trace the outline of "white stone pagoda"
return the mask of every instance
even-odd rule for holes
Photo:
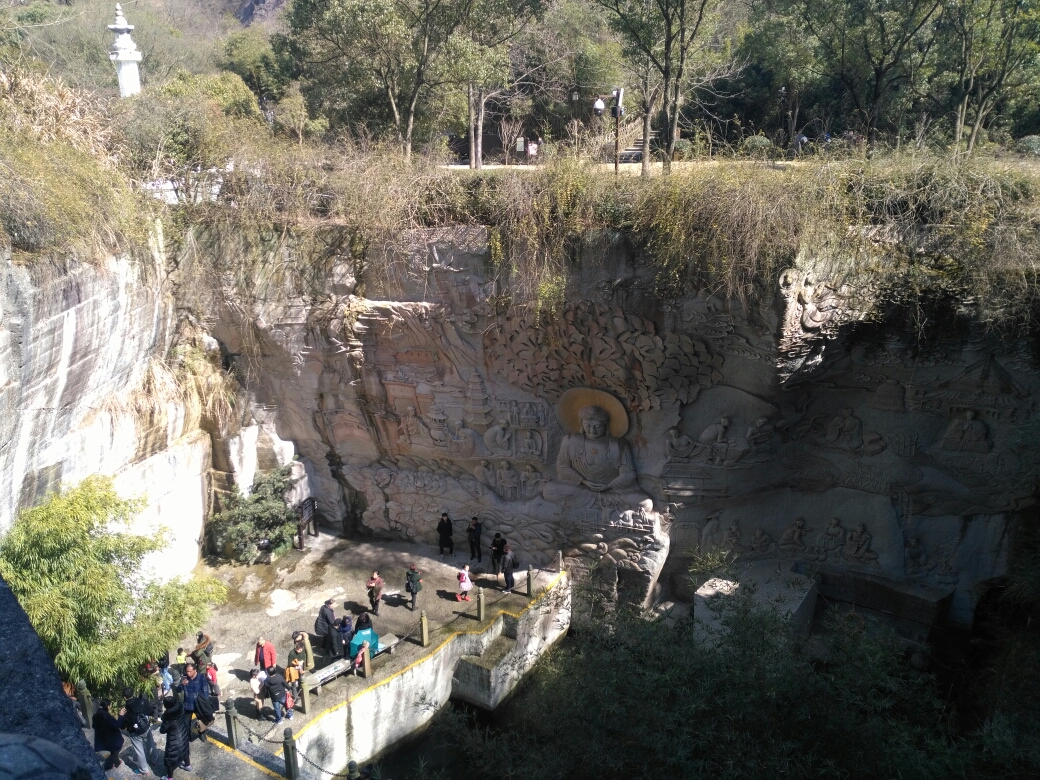
[[[116,4],[116,19],[114,24],[108,25],[108,29],[116,34],[114,46],[110,53],[110,59],[116,66],[121,97],[125,98],[137,94],[141,91],[139,64],[142,57],[131,37],[130,32],[134,29],[133,25],[128,24],[120,4]]]

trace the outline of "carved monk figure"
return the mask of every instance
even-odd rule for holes
[[[786,529],[781,536],[778,545],[780,550],[786,553],[792,553],[796,554],[805,551],[806,546],[802,539],[803,535],[810,529],[806,529],[803,518],[797,518],[791,526]]]
[[[725,538],[722,546],[724,550],[731,552],[743,552],[744,548],[741,543],[742,535],[738,523],[734,522],[726,532]]]
[[[700,541],[700,552],[703,554],[710,552],[720,544],[719,538],[720,534],[720,517],[723,510],[717,510],[709,515],[706,519],[701,532]]]
[[[540,438],[535,431],[528,430],[525,433],[522,445],[522,457],[536,458],[540,457],[541,451],[541,443]]]
[[[846,531],[841,525],[838,518],[832,518],[832,521],[826,529],[818,535],[816,545],[820,550],[827,551],[837,550],[841,548],[845,542],[846,538]]]
[[[930,563],[924,547],[921,543],[919,538],[912,537],[906,540],[904,549],[905,555],[905,570],[908,575],[918,574],[934,568],[934,562]]]
[[[557,460],[557,480],[546,483],[542,493],[547,500],[566,505],[588,508],[598,505],[613,508],[642,506],[648,512],[653,510],[652,500],[638,488],[632,455],[627,441],[608,436],[609,413],[601,407],[589,405],[581,408],[578,414],[582,432],[567,435],[561,444]]]
[[[519,473],[514,469],[508,461],[502,461],[497,472],[497,483],[499,495],[504,499],[509,500],[515,500],[519,497],[518,493],[520,481]]]
[[[497,424],[490,427],[484,434],[484,442],[488,449],[493,453],[505,453],[512,454],[513,435],[513,431],[510,427],[510,423],[508,419],[502,417]]]
[[[706,427],[700,435],[691,452],[692,456],[703,456],[713,463],[720,464],[725,462],[730,443],[724,438],[731,421],[729,417],[722,417],[716,422]]]
[[[748,428],[748,432],[744,438],[748,440],[748,446],[754,449],[757,447],[764,447],[769,448],[771,440],[773,442],[773,433],[776,429],[769,417],[759,417],[752,426]]]
[[[520,474],[521,490],[521,494],[523,498],[533,498],[538,495],[541,491],[544,480],[540,472],[536,470],[529,463]]]
[[[494,471],[487,460],[481,460],[479,465],[474,470],[474,477],[480,483],[492,489],[496,488],[496,481]]]
[[[529,402],[524,405],[520,418],[520,424],[524,427],[532,428],[539,427],[540,421],[538,411],[534,404]]]
[[[408,406],[406,412],[401,418],[398,428],[398,441],[407,444],[411,444],[413,439],[423,436],[424,430],[424,426],[422,420],[417,416],[414,406]]]
[[[869,562],[877,560],[878,554],[870,550],[872,535],[868,532],[864,523],[860,523],[857,528],[848,533],[842,552],[844,558],[852,562]]]
[[[966,410],[963,419],[956,419],[952,420],[943,437],[941,444],[942,449],[954,451],[981,452],[990,452],[991,444],[988,439],[988,431],[984,422],[976,419],[976,413],[972,410]]]
[[[826,429],[826,443],[847,450],[858,450],[863,446],[862,431],[862,422],[854,416],[852,408],[843,408],[839,416],[833,417]]]
[[[666,451],[669,458],[685,458],[690,454],[694,447],[692,440],[687,436],[681,433],[678,428],[674,427],[668,430],[667,435]]]
[[[751,547],[754,552],[764,552],[768,551],[772,543],[772,540],[769,534],[765,533],[762,528],[757,528],[752,539]]]

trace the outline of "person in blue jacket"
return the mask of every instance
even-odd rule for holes
[[[210,686],[206,675],[198,673],[196,666],[189,661],[185,667],[185,674],[181,682],[184,694],[184,717],[188,721],[190,729],[196,733],[201,740],[207,741],[205,730],[214,720],[210,696],[211,696]],[[194,713],[196,725],[191,728],[191,718]]]

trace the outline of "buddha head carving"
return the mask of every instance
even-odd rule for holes
[[[597,440],[606,436],[610,420],[610,416],[608,412],[599,406],[589,405],[582,407],[579,411],[579,418],[581,422],[581,427],[584,434],[588,439]]]

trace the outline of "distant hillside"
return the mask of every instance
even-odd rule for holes
[[[274,18],[276,14],[285,4],[287,0],[231,0],[230,5],[234,8],[233,15],[244,25],[249,25],[255,22],[262,23],[268,22]]]

